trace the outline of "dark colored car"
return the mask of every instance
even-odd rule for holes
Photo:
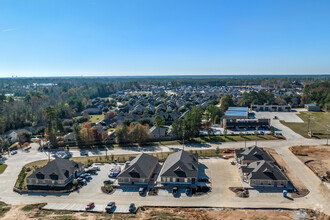
[[[105,184],[109,185],[114,183],[114,181],[110,180],[105,180],[104,183]]]
[[[93,174],[97,174],[97,170],[93,169],[89,169],[85,171],[86,173]]]
[[[141,187],[140,189],[139,187],[139,194],[142,195],[143,195],[146,189],[145,187]]]
[[[187,188],[185,192],[188,197],[191,193],[191,188]]]
[[[90,210],[95,207],[95,206],[94,202],[90,202],[90,203],[86,205],[85,210]]]
[[[172,192],[174,196],[177,196],[178,194],[178,187],[173,187],[173,191]]]
[[[111,212],[115,207],[115,205],[116,207],[115,202],[109,202],[105,208],[105,209],[107,212]]]
[[[81,151],[80,154],[82,156],[88,156],[88,152],[85,151]]]
[[[131,213],[135,213],[136,212],[136,208],[134,203],[131,203],[129,207],[129,212]]]

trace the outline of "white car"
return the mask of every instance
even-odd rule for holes
[[[12,151],[11,154],[12,155],[18,154],[17,153],[16,149],[15,151]]]

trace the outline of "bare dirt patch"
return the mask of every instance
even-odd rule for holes
[[[234,192],[237,196],[243,198],[247,198],[249,197],[249,193],[248,189],[246,189],[242,187],[229,187],[230,190]]]
[[[228,220],[251,219],[280,219],[278,220],[294,219],[297,215],[296,211],[290,210],[279,210],[241,209],[198,209],[186,208],[182,209],[176,208],[165,208],[167,209],[159,208],[147,208],[146,211],[138,213],[137,217],[141,219],[194,219],[211,220],[215,219]],[[305,212],[308,217],[315,217],[315,219],[327,219],[325,215],[321,213],[317,213],[306,210]]]
[[[227,220],[250,219],[274,219],[284,220],[297,218],[298,214],[303,213],[307,219],[329,219],[328,215],[310,210],[300,210],[299,212],[295,210],[272,210],[250,209],[232,209],[228,208],[222,209],[223,208],[215,209],[193,208],[146,208],[145,211],[138,210],[137,214],[109,214],[101,213],[81,212],[77,212],[49,210],[41,210],[37,205],[35,209],[28,210],[28,212],[21,209],[26,206],[22,204],[12,206],[9,212],[7,212],[3,219],[18,219],[22,220],[33,219],[45,219],[43,218],[52,219],[89,219],[93,220],[100,219],[150,219],[160,220],[173,219],[184,220],[192,219],[211,220],[216,219]]]
[[[227,159],[234,158],[235,149],[227,148],[229,149],[224,149],[222,150],[220,155],[221,155],[223,159]]]
[[[307,166],[319,177],[325,181],[330,182],[330,174],[329,176],[330,168],[330,147],[328,146],[294,146],[289,149],[292,151],[293,155],[294,154]],[[328,176],[327,174],[328,171]]]
[[[304,197],[304,196],[308,195],[309,191],[304,184],[296,175],[294,171],[288,166],[287,165],[281,156],[273,149],[268,148],[264,148],[274,159],[278,165],[284,172],[290,181],[298,192],[292,194],[291,196],[294,198]]]

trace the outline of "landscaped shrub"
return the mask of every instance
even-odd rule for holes
[[[104,192],[109,193],[111,193],[113,191],[113,187],[114,186],[110,185],[105,184],[103,188]]]
[[[26,169],[24,166],[18,176],[16,186],[17,187],[20,189],[21,189],[25,188],[25,184],[24,184],[26,176]]]

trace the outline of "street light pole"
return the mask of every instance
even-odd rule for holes
[[[308,135],[311,136],[310,127],[310,113],[308,116]]]

